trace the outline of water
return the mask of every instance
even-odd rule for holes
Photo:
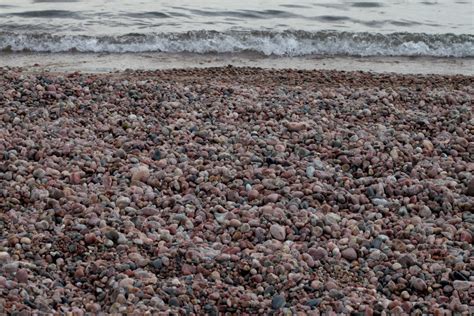
[[[402,0],[368,1],[326,0],[311,1],[269,0],[242,0],[238,1],[209,0],[158,1],[150,0],[0,0],[0,51],[65,52],[160,52],[227,53],[252,52],[264,55],[283,56],[317,55],[470,57],[474,56],[474,41],[473,29],[474,1],[433,0],[429,1]]]

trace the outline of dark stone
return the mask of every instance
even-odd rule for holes
[[[453,280],[468,281],[469,281],[469,277],[464,275],[464,274],[458,271],[454,271],[451,275],[451,279]]]
[[[151,266],[152,266],[156,269],[161,269],[163,265],[162,260],[160,259],[156,259],[150,262]]]
[[[383,243],[383,242],[380,238],[376,237],[378,238],[373,239],[371,243],[371,248],[380,249]]]
[[[266,295],[273,295],[273,294],[275,291],[274,287],[270,285],[269,287],[268,285],[267,289],[266,287],[264,293]]]
[[[467,186],[466,195],[470,196],[474,196],[474,178],[472,178],[468,184]]]
[[[105,235],[107,238],[111,240],[115,243],[116,243],[119,237],[119,236],[118,232],[114,230],[111,230],[107,232],[106,231]]]
[[[160,160],[162,156],[160,151],[161,150],[157,149],[153,152],[152,157],[152,159],[155,160]]]
[[[329,296],[335,299],[341,299],[345,297],[345,295],[340,291],[336,289],[331,289],[329,292]]]
[[[218,311],[216,307],[216,306],[210,304],[206,304],[204,307],[204,309],[207,315],[213,316],[213,315],[217,316],[218,315]]]
[[[271,304],[272,308],[275,310],[279,309],[284,306],[286,302],[284,297],[282,295],[278,295],[278,294],[273,296]]]
[[[172,297],[171,299],[170,297],[169,304],[172,306],[176,306],[176,307],[180,306],[180,302],[178,298],[174,297]]]
[[[306,302],[306,305],[311,307],[314,308],[319,306],[322,300],[322,299],[317,298],[319,299],[311,299]]]
[[[405,268],[409,267],[416,264],[416,262],[413,256],[407,254],[398,259],[398,262]]]

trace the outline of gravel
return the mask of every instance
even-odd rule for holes
[[[0,68],[0,314],[143,314],[147,313],[202,314],[285,314],[319,312],[330,314],[474,314],[474,283],[472,251],[474,188],[474,159],[473,77],[455,76],[376,74],[357,72],[273,70],[228,67],[219,68],[91,74],[71,73],[32,73],[20,68]]]

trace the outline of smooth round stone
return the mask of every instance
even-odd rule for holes
[[[413,277],[410,282],[411,286],[417,291],[420,292],[424,292],[427,288],[426,282],[423,280],[419,278]]]
[[[8,252],[0,252],[0,266],[8,263],[11,261],[11,257]]]
[[[278,295],[278,294],[273,296],[271,304],[272,308],[272,309],[277,310],[281,308],[285,305],[286,301],[285,299],[282,295]]]
[[[252,190],[248,191],[248,195],[247,193],[248,199],[250,201],[252,201],[258,198],[259,196],[259,192],[257,190],[251,189]]]
[[[400,263],[396,262],[392,265],[392,269],[396,271],[400,270],[402,267],[402,265]]]
[[[27,283],[28,279],[28,271],[25,269],[19,269],[16,273],[16,278],[19,283]]]
[[[347,248],[342,251],[341,252],[342,257],[349,261],[352,261],[357,259],[358,257],[357,252],[352,248]]]
[[[123,209],[128,206],[130,205],[131,201],[129,197],[122,196],[118,198],[117,198],[116,202],[116,206],[121,209]]]
[[[273,237],[274,238],[281,241],[284,241],[286,237],[286,234],[285,227],[282,226],[277,224],[273,224],[270,228],[270,232]]]

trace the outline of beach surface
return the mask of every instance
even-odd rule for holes
[[[0,53],[0,67],[23,67],[27,71],[37,72],[41,71],[62,72],[78,71],[92,73],[101,73],[127,70],[157,70],[162,69],[224,67],[230,65],[237,67],[258,67],[262,68],[310,70],[316,69],[325,70],[356,71],[367,71],[381,73],[391,72],[405,74],[436,74],[453,75],[460,74],[474,76],[474,58],[469,57],[461,58],[409,57],[398,56],[394,57],[380,56],[381,57],[327,56],[302,56],[296,57],[268,56],[252,53],[224,54],[162,53],[69,53],[15,53]]]
[[[275,70],[231,67],[121,71],[114,73],[80,73],[73,70],[107,71],[118,65],[104,63],[100,56],[85,63],[44,60],[38,68],[21,57],[11,64],[33,66],[28,68],[0,67],[0,313],[117,313],[142,315],[146,312],[210,315],[225,313],[270,314],[395,314],[440,314],[449,311],[473,315],[472,237],[474,197],[474,134],[472,66],[468,75],[425,75],[286,69]],[[133,68],[123,63],[119,68]]]

